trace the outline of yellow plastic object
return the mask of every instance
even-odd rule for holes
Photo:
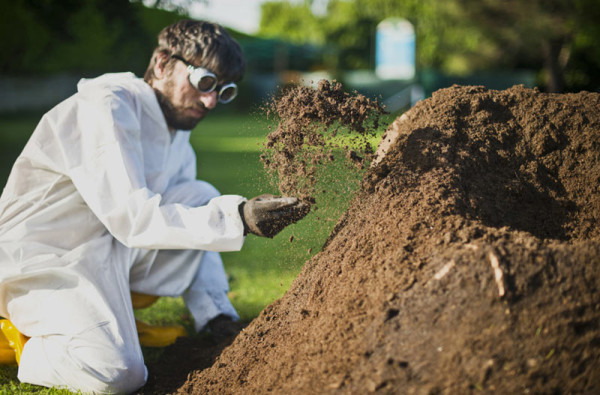
[[[158,300],[159,296],[145,294],[133,292],[131,292],[132,304],[134,309],[141,309],[146,308],[152,305]]]
[[[13,349],[9,347],[7,342],[3,339],[1,340],[0,341],[0,365],[11,365],[16,363],[15,352]]]
[[[19,364],[24,345],[29,338],[20,333],[14,325],[8,319],[2,319],[0,322],[0,364],[12,364],[16,363]]]
[[[164,347],[173,344],[178,337],[184,337],[188,335],[184,327],[180,326],[158,326],[150,325],[136,319],[136,325],[141,346],[142,345],[148,347]]]

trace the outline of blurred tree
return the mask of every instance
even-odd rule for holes
[[[574,22],[579,28],[574,38],[572,45],[572,50],[565,71],[565,82],[567,87],[571,90],[589,90],[593,89],[600,90],[600,22],[600,9],[596,0],[577,0],[574,5],[579,9],[576,20]]]
[[[549,92],[562,92],[565,88],[566,76],[578,74],[577,65],[571,62],[575,53],[581,51],[594,51],[589,39],[593,37],[599,39],[598,22],[600,18],[600,5],[597,0],[531,0],[527,1],[517,0],[483,0],[479,1],[457,0],[466,16],[474,21],[479,30],[492,39],[501,51],[504,66],[518,66],[523,63],[543,65],[543,77]],[[597,65],[600,59],[597,54],[589,59]]]
[[[359,9],[377,23],[387,18],[394,17],[404,18],[411,22],[415,28],[417,43],[417,65],[421,68],[433,68],[447,73],[462,74],[469,73],[484,65],[487,59],[496,55],[496,49],[482,33],[475,28],[469,19],[465,17],[456,0],[406,0],[402,1],[392,0],[353,0],[354,6]]]
[[[187,15],[190,8],[194,3],[208,4],[210,0],[148,0],[143,3],[150,8],[167,10],[175,12],[182,15]]]
[[[312,1],[308,0],[303,2],[272,1],[261,4],[261,20],[259,32],[260,37],[283,39],[296,44],[312,44],[328,47],[325,62],[330,69],[350,69],[367,68],[370,64],[370,59],[368,55],[370,51],[374,21],[369,18],[363,18],[352,2],[332,1],[328,4],[328,17],[321,17],[314,15],[311,9]]]
[[[390,17],[402,17],[412,22],[417,32],[418,56],[418,64],[424,67],[430,67],[452,72],[468,72],[481,61],[474,50],[470,56],[465,55],[464,48],[480,47],[482,36],[465,22],[457,27],[456,14],[456,0],[441,1],[437,0],[328,0],[326,15],[319,16],[310,12],[314,1],[306,0],[303,2],[275,1],[263,3],[259,35],[283,38],[299,43],[327,44],[334,48],[330,56],[338,59],[329,62],[329,66],[335,66],[350,69],[372,68],[374,55],[374,40],[377,24],[384,19]]]
[[[334,17],[328,18],[324,18],[320,25],[324,31],[324,40],[328,43],[334,43],[337,50],[330,52],[336,56],[331,56],[327,63],[335,69],[364,69],[373,68],[372,61],[373,57],[372,52],[375,27],[378,21],[374,17],[363,12],[351,2],[339,1],[333,1],[328,4],[328,13]]]
[[[309,43],[323,45],[325,41],[322,28],[319,20],[312,12],[307,3],[295,3],[276,1],[269,1],[261,5],[260,35],[269,38],[283,38],[291,42],[300,44]]]
[[[453,74],[466,74],[481,70],[527,68],[541,71],[541,83],[549,91],[596,89],[600,86],[600,23],[600,8],[597,0],[343,0],[329,0],[325,16],[314,15],[310,12],[313,0],[302,2],[270,2],[263,5],[260,33],[272,37],[286,38],[297,42],[326,43],[338,49],[331,52],[339,61],[329,63],[347,69],[364,68],[372,64],[372,44],[376,26],[382,20],[389,17],[402,17],[412,22],[415,27],[417,42],[417,65],[421,68],[430,68]]]
[[[113,67],[120,69],[120,64],[125,51],[120,50],[125,46],[132,50],[129,40],[123,40],[126,28],[132,31],[130,23],[137,23],[136,19],[124,8],[122,13],[116,14],[106,5],[118,3],[116,2],[103,2],[99,0],[90,0],[80,4],[76,12],[71,13],[65,20],[64,25],[55,34],[60,36],[64,39],[54,44],[53,50],[46,59],[44,65],[48,71],[57,71],[61,68],[80,71],[84,70],[97,71]],[[131,3],[127,2],[128,8]]]
[[[50,41],[50,30],[47,25],[40,24],[34,11],[28,7],[27,1],[23,0],[15,0],[8,2],[3,2],[0,11],[0,34],[3,38],[0,42],[0,73],[5,74],[10,72],[15,73],[22,73],[30,70],[43,59],[43,56]]]
[[[36,74],[62,72],[95,73],[110,71],[132,71],[143,74],[152,50],[156,43],[156,35],[161,28],[181,17],[181,15],[161,10],[148,9],[140,1],[120,0],[13,0],[2,4],[0,15],[0,34],[5,38],[0,44],[1,55],[0,62],[0,71],[4,74]]]

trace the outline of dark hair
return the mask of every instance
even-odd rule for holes
[[[158,45],[155,49],[144,77],[147,82],[152,81],[155,77],[153,70],[159,54],[166,54],[167,62],[165,66],[168,70],[172,69],[176,59],[171,58],[171,55],[177,55],[196,66],[203,67],[215,73],[220,81],[239,81],[243,76],[245,69],[245,60],[239,43],[220,25],[204,21],[186,20],[181,20],[163,29],[158,36]]]

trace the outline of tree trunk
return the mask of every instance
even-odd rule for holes
[[[563,49],[564,41],[561,39],[552,39],[545,42],[543,47],[544,51],[544,67],[548,78],[547,91],[553,93],[561,93],[564,89],[564,66],[561,61],[561,56]]]

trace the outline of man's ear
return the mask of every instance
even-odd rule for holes
[[[157,79],[163,79],[166,75],[166,66],[168,58],[168,56],[164,53],[158,53],[156,56],[156,60],[153,71],[154,71],[154,74]]]

